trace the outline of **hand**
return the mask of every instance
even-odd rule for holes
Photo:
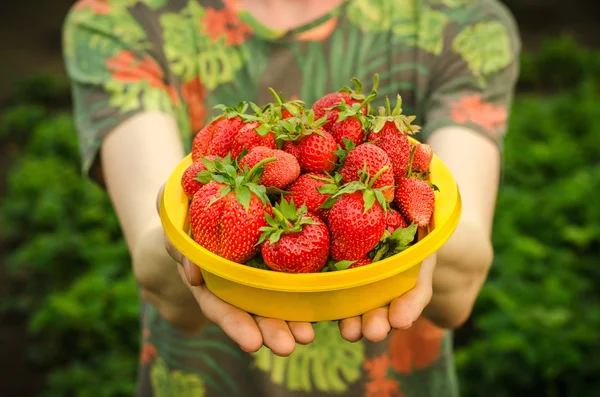
[[[436,264],[437,254],[433,255],[425,259],[422,264],[415,287],[403,295],[393,301],[389,306],[381,308],[375,309],[360,316],[345,319],[340,321],[339,325],[341,336],[348,341],[355,342],[359,340],[363,337],[372,342],[382,341],[392,329],[408,329],[418,319],[425,308],[429,303],[432,297],[432,290],[433,274]]]
[[[179,264],[178,268],[181,279],[192,293],[205,318],[219,326],[241,349],[247,352],[255,352],[265,344],[273,353],[279,356],[289,356],[295,348],[296,343],[305,344],[311,343],[315,336],[311,323],[287,322],[282,320],[272,319],[255,316],[226,303],[214,295],[206,286],[202,277],[199,267],[183,256],[163,234],[164,242],[170,256]],[[162,188],[158,197],[162,196]]]

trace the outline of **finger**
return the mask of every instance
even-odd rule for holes
[[[361,317],[357,316],[341,320],[338,325],[339,327],[341,336],[346,340],[350,342],[356,342],[360,340],[363,336],[362,331],[362,324]]]
[[[182,266],[187,280],[190,285],[195,287],[199,286],[204,282],[202,274],[200,268],[185,257],[182,262]]]
[[[295,350],[295,340],[289,327],[285,321],[257,316],[256,315],[255,320],[262,335],[264,345],[266,346],[276,355],[284,357],[288,356]]]
[[[214,323],[222,329],[233,341],[239,345],[241,349],[247,352],[257,352],[263,344],[263,339],[260,330],[251,315],[226,303],[213,294],[204,284],[198,287],[190,287],[205,317],[210,321]],[[180,272],[184,277],[182,266]]]
[[[394,329],[407,329],[419,318],[424,309],[430,301],[432,296],[432,284],[433,270],[435,267],[435,255],[423,261],[422,267],[416,284],[414,288],[392,302],[389,308],[389,322]]]
[[[391,330],[391,328],[388,317],[388,307],[382,307],[368,312],[362,316],[362,335],[368,340],[372,342],[377,342],[385,339],[388,334]]]
[[[312,324],[303,322],[288,322],[289,328],[296,342],[303,345],[311,343],[315,337],[315,333]]]

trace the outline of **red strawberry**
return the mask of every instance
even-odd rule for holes
[[[435,207],[435,202],[434,187],[430,186],[428,181],[411,177],[409,178],[403,178],[399,181],[395,198],[397,204],[401,210],[401,212],[408,222],[414,223],[420,227],[426,227],[429,223]]]
[[[386,223],[386,228],[391,235],[396,229],[401,228],[407,228],[408,224],[404,218],[399,212],[394,209],[390,209],[387,214]]]
[[[338,106],[344,102],[348,105],[360,104],[365,100],[365,96],[362,93],[362,83],[356,78],[352,78],[357,90],[353,90],[348,87],[344,87],[340,91],[326,94],[315,102],[312,107],[315,114],[316,119],[320,119],[326,116],[327,122],[322,126],[326,131],[330,131],[334,124],[338,120],[339,109],[332,109],[337,106]],[[378,76],[376,73],[373,91],[376,91],[378,84]],[[363,115],[367,116],[367,108],[362,108],[361,111]]]
[[[262,109],[250,101],[250,105],[255,112],[253,115],[242,115],[242,119],[247,123],[234,138],[230,151],[233,158],[237,158],[243,153],[244,149],[248,152],[257,146],[263,146],[276,149],[275,135],[273,131],[276,127],[277,122],[279,119],[277,115],[273,110],[273,105],[269,104]]]
[[[366,171],[370,175],[380,174],[373,186],[375,189],[389,187],[382,191],[387,201],[392,202],[394,198],[394,174],[392,164],[386,152],[381,148],[372,144],[362,144],[354,148],[349,151],[339,172],[342,176],[342,183],[346,183],[359,180],[362,171]],[[387,169],[380,173],[385,167]]]
[[[269,130],[265,135],[261,135],[263,130],[259,130],[262,124],[259,122],[250,122],[242,127],[232,143],[230,152],[233,158],[239,157],[245,149],[247,152],[252,150],[254,148],[260,146],[275,149],[277,148],[275,140],[275,136],[273,132]]]
[[[411,148],[414,148],[412,163],[412,171],[420,173],[424,173],[428,172],[433,156],[433,150],[431,146],[423,143],[419,143],[415,145],[411,144]]]
[[[420,127],[409,125],[414,120],[414,116],[406,116],[402,115],[401,103],[401,97],[398,96],[397,107],[392,111],[390,108],[389,98],[385,98],[387,106],[387,114],[385,108],[380,108],[379,115],[372,119],[373,129],[366,140],[380,147],[385,151],[392,162],[396,183],[402,178],[406,177],[409,165],[411,149],[407,134],[419,131]]]
[[[273,157],[278,160],[265,165],[263,174],[260,180],[261,184],[267,187],[274,187],[280,189],[284,189],[290,184],[296,180],[300,174],[300,167],[296,158],[292,155],[283,151],[262,146],[258,146],[253,148],[250,152],[241,159],[239,164],[242,169],[245,165],[250,169],[264,159]]]
[[[335,168],[338,158],[336,152],[337,146],[334,138],[320,126],[325,120],[315,121],[313,112],[309,110],[300,117],[296,117],[290,118],[281,123],[282,131],[277,138],[284,141],[283,149],[297,158],[303,173],[314,172],[330,172]]]
[[[211,167],[212,178],[217,178],[222,182],[211,181],[201,188],[194,196],[189,208],[189,217],[193,237],[196,242],[208,250],[226,259],[239,263],[245,263],[258,253],[259,248],[257,244],[262,233],[260,228],[267,225],[266,214],[272,214],[272,210],[266,195],[265,187],[252,183],[251,180],[256,172],[260,171],[263,165],[275,159],[267,159],[259,163],[247,173],[242,173],[243,178],[239,178],[237,173],[233,167],[228,167],[216,161]]]
[[[364,114],[364,109],[368,109],[369,104],[376,96],[376,92],[374,91],[361,103],[349,105],[344,102],[332,109],[339,111],[337,118],[330,131],[339,146],[346,150],[350,150],[347,146],[345,141],[347,140],[352,142],[355,147],[364,142],[365,138],[365,132],[369,127],[369,122],[367,118]]]
[[[185,194],[191,199],[193,196],[204,184],[197,179],[200,172],[207,169],[201,158],[199,161],[195,161],[187,167],[182,176],[181,184]],[[205,157],[205,158],[212,162],[216,159],[214,155],[209,155]]]
[[[341,179],[341,175],[336,175],[336,179],[330,178],[323,174],[313,173],[308,173],[299,176],[297,180],[288,187],[287,191],[289,194],[282,197],[287,201],[293,201],[298,205],[306,205],[308,212],[317,214],[322,220],[326,219],[328,210],[319,208],[337,189],[337,185]],[[321,189],[331,192],[329,194],[321,192]]]
[[[202,156],[213,155],[224,157],[228,154],[235,137],[243,126],[244,122],[241,117],[247,107],[246,103],[242,103],[236,108],[227,108],[221,104],[216,107],[223,110],[223,114],[212,121],[195,135],[193,140],[192,149],[192,161],[199,161]]]
[[[365,257],[357,261],[348,267],[348,269],[356,268],[364,266],[372,263],[372,259],[367,256],[365,256]]]
[[[283,201],[273,209],[275,217],[266,216],[269,225],[260,229],[264,232],[259,242],[265,241],[261,247],[261,254],[268,267],[275,271],[291,273],[310,273],[319,272],[326,264],[328,259],[330,246],[330,236],[326,225],[315,215],[307,214],[306,205],[297,210],[293,202]]]
[[[334,203],[329,212],[327,220],[332,239],[331,250],[331,257],[335,260],[357,260],[362,258],[376,246],[385,231],[385,209],[377,202],[373,203],[370,208],[366,208],[362,192],[343,194]]]
[[[381,191],[371,188],[377,179],[377,175],[372,178],[366,172],[362,172],[360,181],[351,182],[341,187],[338,192],[331,196],[322,207],[331,208],[328,214],[327,221],[330,230],[332,242],[331,249],[331,256],[335,261],[348,260],[358,260],[364,257],[378,244],[386,229],[386,212],[389,206]]]

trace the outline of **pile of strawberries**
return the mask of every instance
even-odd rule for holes
[[[189,217],[193,239],[204,248],[230,261],[270,270],[293,273],[333,271],[363,266],[396,254],[415,243],[418,228],[427,228],[434,210],[434,186],[427,180],[433,152],[429,145],[409,142],[408,136],[419,131],[419,127],[411,124],[416,117],[402,114],[400,96],[393,110],[386,96],[386,106],[375,110],[369,105],[377,96],[378,75],[369,96],[363,95],[360,81],[353,79],[356,89],[345,88],[322,97],[309,108],[301,100],[287,101],[271,89],[276,101],[260,107],[253,103],[241,102],[236,109],[219,105],[222,113],[197,133],[193,141],[192,163],[183,174],[181,184],[190,201]]]

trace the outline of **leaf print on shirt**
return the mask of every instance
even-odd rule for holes
[[[365,349],[364,342],[349,343],[340,336],[338,326],[331,321],[314,324],[316,338],[310,345],[298,345],[293,353],[288,357],[275,356],[268,348],[263,347],[254,355],[254,365],[260,370],[269,374],[272,382],[283,386],[288,390],[310,392],[316,390],[327,393],[339,393],[347,391],[350,385],[357,381],[361,374],[361,368],[365,355]]]
[[[506,124],[508,116],[505,106],[497,105],[483,101],[481,95],[473,95],[461,98],[452,104],[451,117],[454,122],[464,124],[474,124],[486,130],[490,135],[494,137],[499,134]]]
[[[162,358],[158,358],[150,371],[150,376],[154,397],[204,397],[206,394],[205,385],[202,379],[195,374],[185,373],[179,370],[170,371],[165,362]]]
[[[185,9],[178,13],[166,13],[161,15],[160,20],[163,30],[165,42],[164,47],[166,56],[173,72],[180,76],[185,82],[199,75],[204,85],[209,92],[222,84],[234,81],[236,72],[242,67],[242,56],[238,47],[226,44],[229,39],[236,41],[240,40],[239,31],[235,32],[215,37],[211,36],[213,27],[207,27],[214,23],[221,27],[222,23],[221,19],[214,20],[216,14],[209,9],[205,9],[195,1],[190,0]]]
[[[455,8],[470,4],[474,2],[476,0],[430,0],[431,5],[432,4],[441,4],[446,6],[450,8]]]
[[[114,55],[115,50],[122,47],[124,42],[130,47],[141,51],[150,47],[146,32],[125,6],[118,3],[109,3],[99,0],[80,0],[74,5],[65,22],[64,45],[65,58],[67,62],[74,58],[78,60],[77,67],[82,68],[88,73],[90,65],[104,64],[100,60],[108,56]],[[88,60],[89,56],[98,57],[98,60]]]
[[[404,397],[404,394],[400,390],[399,382],[395,379],[388,377],[391,367],[390,368],[391,362],[387,353],[385,353],[380,356],[370,358],[365,361],[364,366],[369,379],[365,384],[365,397]]]
[[[418,47],[435,55],[440,55],[443,49],[444,37],[444,31],[448,23],[449,19],[444,13],[432,9],[428,7],[423,7],[419,19],[420,23],[417,42]]]
[[[411,328],[404,330],[394,330],[390,336],[388,342],[388,348],[391,365],[393,369],[402,374],[409,374],[415,369],[420,370],[427,367],[439,359],[441,353],[444,331],[436,326],[427,319],[420,317]]]
[[[395,14],[394,11],[395,4],[391,1],[383,0],[354,0],[349,4],[347,12],[349,20],[355,25],[365,32],[384,32],[389,31],[392,25],[392,19]]]
[[[478,78],[481,84],[485,86],[485,78],[497,72],[510,65],[512,59],[510,38],[505,25],[496,21],[489,22],[480,22],[476,24],[467,26],[454,38],[452,46],[453,50],[462,56],[467,63],[474,76]]]

